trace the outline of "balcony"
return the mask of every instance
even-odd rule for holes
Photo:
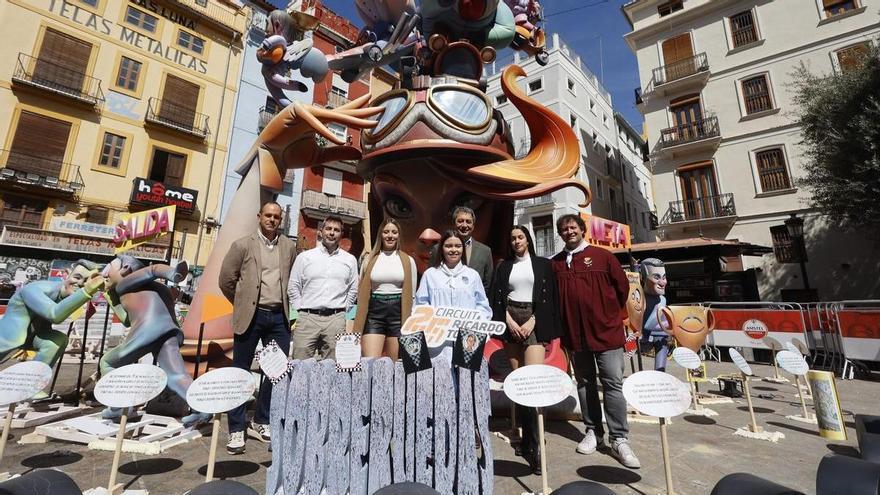
[[[318,191],[310,190],[302,190],[300,210],[308,217],[322,220],[330,215],[335,215],[339,216],[347,223],[351,224],[359,222],[366,218],[366,203],[352,199],[326,194]]]
[[[12,80],[16,84],[57,95],[97,109],[102,106],[105,100],[100,80],[80,72],[45,59],[33,57],[23,53],[19,53]]]
[[[328,96],[328,100],[326,108],[338,108],[350,102],[347,96],[338,93],[330,92]]]
[[[665,158],[672,158],[683,154],[717,149],[721,139],[717,117],[709,117],[701,120],[662,130],[659,146],[659,154]]]
[[[668,64],[653,70],[653,92],[659,95],[688,88],[697,88],[703,86],[708,80],[710,74],[708,60],[705,52]]]
[[[638,88],[634,88],[634,100],[637,107],[641,107],[644,103],[644,101],[641,88],[637,87]]]
[[[543,206],[547,206],[554,207],[555,203],[552,193],[548,193],[538,197],[521,200],[516,202],[516,207],[521,208],[527,208]]]
[[[149,99],[147,112],[145,116],[146,122],[163,126],[189,135],[204,140],[209,133],[208,120],[208,116],[197,112],[192,108],[172,103],[170,101],[153,97]]]
[[[660,226],[677,225],[684,225],[692,222],[725,224],[734,222],[737,217],[733,193],[726,193],[721,195],[709,196],[701,198],[673,201],[669,203],[669,208],[660,221]]]
[[[247,17],[243,9],[237,9],[233,7],[222,3],[217,0],[174,0],[174,2],[190,12],[218,26],[233,30],[239,33],[244,33],[246,25]]]
[[[258,130],[260,133],[277,114],[270,111],[265,107],[260,107],[258,117]]]
[[[610,156],[606,158],[606,168],[607,176],[615,181],[619,184],[622,180],[622,172],[621,163],[616,157]]]
[[[84,186],[83,180],[78,166],[59,161],[9,150],[0,150],[0,188],[43,197],[49,196],[70,199],[78,198]]]

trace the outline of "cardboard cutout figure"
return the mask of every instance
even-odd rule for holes
[[[714,330],[715,324],[714,314],[711,309],[698,306],[676,306],[659,307],[658,312],[665,318],[669,326],[668,333],[676,340],[677,344],[698,352],[706,340],[708,334]]]
[[[180,351],[183,336],[174,312],[174,300],[170,288],[160,281],[182,282],[188,273],[188,266],[184,261],[173,267],[163,264],[156,264],[145,267],[140,261],[130,255],[120,255],[105,267],[103,274],[107,281],[107,294],[114,311],[123,323],[130,329],[124,342],[103,356],[99,363],[102,376],[119,367],[134,363],[147,354],[153,354],[157,359],[158,366],[166,372],[168,379],[167,386],[186,402],[186,392],[193,381],[184,364]],[[186,426],[210,420],[211,415],[195,412],[181,419]],[[108,408],[103,417],[110,418],[122,413],[117,410]]]
[[[662,261],[655,258],[646,258],[640,263],[639,271],[645,294],[645,311],[643,315],[643,333],[640,345],[642,353],[654,352],[654,363],[656,371],[665,371],[669,351],[667,327],[664,327],[660,319],[659,309],[667,306],[665,291],[667,283],[666,270]]]
[[[0,321],[0,362],[5,361],[13,352],[25,348],[29,341],[36,354],[34,359],[53,366],[66,347],[68,339],[64,333],[54,330],[51,326],[65,320],[81,306],[89,301],[104,285],[104,278],[98,275],[98,265],[88,260],[79,260],[74,263],[63,281],[55,281],[41,280],[28,283],[13,295],[8,302],[5,314]]]
[[[283,10],[274,10],[267,18],[265,30],[266,37],[257,51],[257,58],[263,65],[261,71],[268,90],[275,101],[283,108],[291,104],[291,100],[284,94],[284,90],[288,90],[304,92],[308,90],[305,84],[290,77],[291,70],[298,70],[300,74],[318,83],[326,77],[328,70],[326,58],[322,52],[313,46],[312,39],[303,36],[304,31],[316,28],[319,22],[311,16],[298,12],[296,19]]]

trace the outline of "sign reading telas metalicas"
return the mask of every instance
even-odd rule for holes
[[[179,186],[170,186],[166,185],[161,182],[139,177],[134,179],[132,191],[130,199],[130,203],[150,206],[169,206],[174,205],[182,212],[188,214],[192,213],[196,206],[197,191]]]

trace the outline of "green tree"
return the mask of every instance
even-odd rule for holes
[[[865,55],[860,55],[847,70],[828,75],[814,75],[803,66],[796,70],[795,96],[805,151],[804,167],[806,174],[799,183],[809,189],[813,205],[836,220],[880,232],[880,51],[874,42]]]

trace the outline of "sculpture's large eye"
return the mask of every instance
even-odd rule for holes
[[[384,202],[384,206],[387,212],[394,218],[401,219],[413,217],[413,211],[408,201],[397,195],[392,194],[387,197]]]

